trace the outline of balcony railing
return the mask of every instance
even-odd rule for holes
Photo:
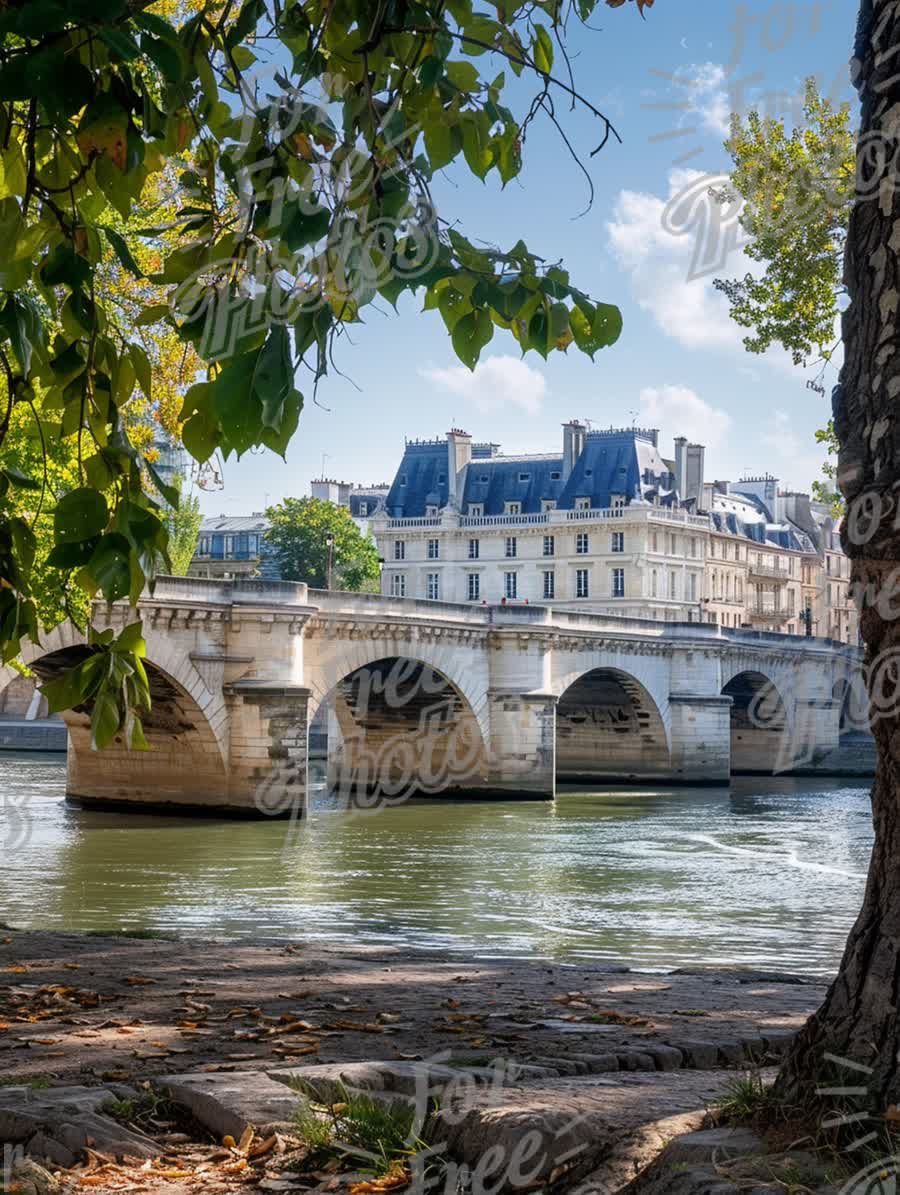
[[[526,514],[516,514],[508,513],[490,516],[464,515],[459,517],[458,526],[465,529],[499,527],[560,525],[572,522],[602,522],[624,520],[628,521],[657,522],[684,527],[709,528],[709,520],[707,516],[692,515],[685,511],[651,507],[638,505],[626,506],[619,507],[553,510]],[[386,526],[388,530],[396,530],[441,527],[443,518],[436,516],[425,517],[388,519]]]
[[[776,609],[771,607],[764,607],[750,606],[747,611],[748,617],[768,621],[780,623],[786,622],[795,617],[795,612],[787,610]]]
[[[549,520],[549,512],[528,514],[508,514],[492,516],[463,516],[460,520],[460,525],[465,528],[517,525],[537,525],[546,524]]]
[[[767,580],[775,581],[780,584],[785,584],[792,579],[790,574],[786,570],[774,567],[757,564],[751,561],[749,565],[749,573],[751,577],[758,577]]]

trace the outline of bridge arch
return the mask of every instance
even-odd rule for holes
[[[773,774],[782,758],[786,735],[790,733],[791,718],[782,690],[768,675],[752,667],[745,667],[732,675],[722,688],[722,695],[731,698],[730,721],[731,773],[756,774]]]
[[[670,731],[658,702],[647,686],[628,671],[607,665],[599,665],[568,680],[559,694],[556,709],[556,774],[559,781],[566,783],[595,783],[614,780],[639,782],[671,774]]]
[[[151,751],[131,751],[118,741],[101,753],[91,749],[90,711],[82,708],[64,713],[69,737],[67,792],[70,796],[107,803],[118,801],[187,805],[186,792],[201,806],[222,801],[227,790],[227,712],[222,694],[212,694],[186,653],[145,626],[148,652],[145,663],[151,690],[152,709],[141,718]],[[44,634],[41,644],[25,644],[20,659],[43,680],[49,680],[91,653],[82,632],[69,621]],[[8,666],[0,669],[0,692],[19,674]]]
[[[311,742],[324,738],[327,746],[329,788],[348,803],[370,807],[384,800],[394,804],[415,795],[477,793],[487,785],[489,774],[487,742],[475,711],[462,688],[437,667],[413,654],[394,655],[366,661],[337,679],[328,692],[321,692],[321,679],[309,706]]]

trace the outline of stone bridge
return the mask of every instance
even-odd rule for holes
[[[411,795],[554,798],[558,783],[727,784],[730,774],[817,771],[837,746],[851,679],[860,671],[860,652],[826,641],[693,624],[670,624],[527,605],[472,606],[313,590],[296,583],[163,578],[141,603],[154,707],[144,720],[151,751],[91,751],[88,709],[68,713],[68,794],[85,802],[272,814],[301,810],[307,794],[310,726],[328,734],[331,785],[351,801],[399,800]],[[45,681],[89,652],[77,630],[65,623],[25,652],[25,660]],[[135,618],[127,604],[94,608],[94,625],[120,627]],[[13,675],[0,670],[0,691]]]

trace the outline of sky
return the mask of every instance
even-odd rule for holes
[[[335,351],[343,377],[332,373],[314,395],[305,375],[297,375],[306,404],[286,462],[267,451],[224,462],[224,489],[199,493],[206,514],[250,514],[287,496],[304,496],[312,478],[323,475],[363,484],[392,481],[407,439],[440,437],[453,425],[510,453],[561,451],[563,421],[586,418],[595,426],[658,426],[665,456],[677,434],[706,445],[707,480],[770,472],[791,489],[808,489],[823,461],[813,433],[828,420],[830,402],[806,386],[813,374],[795,366],[781,349],[761,357],[748,354],[713,279],[744,275],[749,264],[727,227],[704,225],[708,182],[728,169],[724,145],[730,113],[757,106],[794,124],[806,77],[815,74],[824,93],[837,100],[854,98],[847,80],[856,6],[843,0],[658,0],[641,21],[634,5],[596,12],[588,28],[573,24],[569,44],[578,89],[613,121],[622,139],[590,158],[601,131],[594,116],[558,105],[568,136],[589,169],[596,194],[589,212],[587,183],[549,121],[528,132],[522,174],[503,189],[495,171],[481,184],[460,159],[438,177],[433,188],[439,212],[473,240],[510,247],[521,237],[535,254],[569,268],[572,282],[595,299],[618,304],[625,320],[621,339],[591,360],[573,347],[544,361],[532,352],[523,358],[513,337],[498,330],[473,374],[456,359],[438,312],[421,312],[421,297],[403,296],[398,309],[369,310]],[[837,376],[833,366],[822,379],[829,395]]]

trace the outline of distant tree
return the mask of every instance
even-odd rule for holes
[[[166,521],[169,538],[169,553],[172,576],[186,576],[196,548],[202,519],[199,500],[185,485],[182,478],[177,478],[176,484],[180,492],[180,499],[177,507],[170,507]]]
[[[848,105],[836,107],[820,96],[814,79],[806,82],[802,126],[787,133],[784,122],[752,111],[744,119],[734,115],[726,147],[734,162],[729,185],[717,195],[723,202],[743,201],[741,224],[749,239],[743,252],[758,268],[737,279],[717,279],[715,285],[728,299],[732,319],[748,332],[743,344],[751,353],[763,353],[775,344],[783,347],[797,364],[829,363],[840,342],[836,327],[843,296],[842,265],[855,183],[855,149]],[[813,482],[814,496],[839,512],[843,504],[834,486],[835,468],[828,460],[822,468],[826,481]],[[831,421],[815,437],[832,455],[838,448]]]
[[[266,514],[272,525],[266,537],[274,551],[283,579],[304,582],[313,588],[325,588],[328,580],[328,556],[327,535],[334,535],[332,567],[334,588],[354,591],[377,590],[380,576],[379,557],[373,541],[360,532],[347,509],[324,500],[309,497],[300,499],[289,498],[267,510]]]

